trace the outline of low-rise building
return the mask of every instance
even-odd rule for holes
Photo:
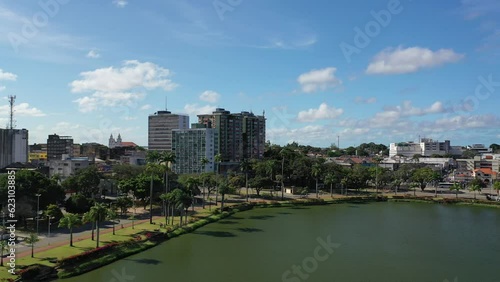
[[[74,175],[80,170],[85,168],[89,166],[93,161],[87,157],[71,157],[65,154],[61,160],[51,160],[48,162],[49,168],[49,175],[50,177],[58,175],[62,181],[69,177]]]

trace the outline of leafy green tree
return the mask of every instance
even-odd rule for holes
[[[494,188],[497,192],[497,196],[500,192],[500,181],[495,181],[493,185],[493,190]]]
[[[427,185],[427,184],[438,179],[439,179],[439,174],[428,167],[424,167],[418,169],[413,173],[412,178],[413,181],[418,183],[420,188],[423,192]]]
[[[479,191],[479,192],[481,191],[481,187],[479,185],[475,184],[469,186],[469,191],[473,191],[474,193],[474,199],[476,199],[476,192]]]
[[[31,247],[31,258],[35,257],[34,256],[34,247],[37,241],[38,242],[39,240],[38,235],[35,233],[30,233],[26,238],[25,240],[26,244],[30,245]]]
[[[73,247],[73,228],[82,224],[82,222],[80,218],[75,214],[70,213],[66,213],[61,219],[59,222],[59,227],[61,227],[68,228],[70,232],[70,246]]]
[[[75,194],[68,198],[65,203],[65,207],[67,212],[80,214],[89,211],[91,206],[93,205],[93,200],[91,199],[86,198],[84,195],[80,194]]]
[[[250,178],[249,185],[250,187],[254,188],[258,197],[260,196],[260,191],[261,191],[272,182],[270,180],[268,177],[257,176],[251,179]]]
[[[1,241],[0,239],[0,266],[2,266],[3,268],[4,264],[3,261],[4,251],[8,251],[8,245],[7,240],[3,240],[3,237]]]
[[[48,206],[45,212],[45,214],[56,221],[60,220],[63,216],[63,214],[61,210],[57,205],[52,204]]]
[[[456,197],[457,199],[458,197],[458,192],[463,188],[461,184],[457,183],[454,183],[450,188],[451,191],[455,191]]]
[[[220,175],[220,165],[222,161],[222,156],[219,152],[219,154],[215,155],[214,159],[217,166],[216,172],[217,176]],[[216,207],[218,203],[218,193],[219,195],[218,188],[219,190],[219,185],[217,182],[216,186],[215,197],[215,203]]]
[[[195,200],[194,202],[195,196],[200,195],[201,192],[199,188],[200,183],[198,178],[193,177],[189,177],[185,183],[186,191],[191,197],[192,201],[192,208],[194,212],[194,206]]]
[[[133,205],[133,201],[130,197],[124,196],[117,198],[116,205],[120,210],[120,214],[122,215],[128,211],[128,209],[132,207]]]

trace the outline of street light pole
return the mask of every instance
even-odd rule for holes
[[[39,206],[39,199],[41,195],[42,194],[37,194],[34,196],[37,196],[37,226],[36,224],[37,228],[37,235],[39,235],[39,211],[40,213]]]

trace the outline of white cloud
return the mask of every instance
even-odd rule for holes
[[[310,109],[306,111],[302,111],[298,113],[297,121],[302,122],[313,122],[318,120],[327,119],[333,119],[343,114],[343,109],[338,109],[334,107],[329,107],[326,103],[322,103],[319,107],[318,109]]]
[[[209,114],[215,111],[216,107],[210,105],[200,106],[197,104],[186,104],[184,108],[184,111],[189,115]]]
[[[492,14],[500,12],[500,3],[496,0],[462,0],[461,2],[462,6],[460,7],[459,12],[463,15],[466,20],[472,20],[486,15],[487,14]]]
[[[140,110],[148,110],[152,108],[152,106],[148,104],[142,106],[141,105]]]
[[[334,67],[323,68],[325,69],[314,70],[300,75],[297,80],[300,84],[302,88],[302,92],[309,93],[315,92],[319,90],[324,90],[338,86],[342,84],[342,81],[335,77],[335,72],[338,70]]]
[[[435,51],[426,48],[416,47],[412,47],[404,49],[401,46],[396,49],[392,48],[388,48],[377,54],[369,65],[366,70],[366,74],[400,74],[417,72],[422,69],[436,67],[444,64],[456,62],[464,58],[464,55],[455,53],[452,49],[442,49]]]
[[[401,116],[421,116],[431,114],[444,113],[448,110],[442,105],[444,104],[440,101],[436,101],[430,106],[426,108],[421,108],[415,107],[413,106],[411,101],[404,101],[402,105],[397,106],[393,107],[386,107],[385,110],[390,112],[392,111],[396,112]]]
[[[208,91],[204,91],[199,97],[200,100],[211,103],[215,103],[220,100],[221,95],[215,91],[207,90]]]
[[[113,4],[117,7],[120,8],[124,8],[127,4],[128,6],[128,1],[122,0],[113,0]]]
[[[83,72],[80,75],[84,78],[81,80],[76,80],[70,83],[72,93],[92,93],[91,96],[86,96],[75,100],[74,102],[78,103],[82,112],[90,112],[95,110],[102,106],[107,107],[111,107],[119,105],[125,105],[129,106],[145,97],[144,90],[148,90],[161,89],[165,91],[172,91],[177,85],[170,78],[171,74],[170,70],[161,67],[155,64],[148,62],[143,63],[138,61],[133,60],[131,61],[126,61],[121,68],[116,68],[112,67],[97,69],[93,71]]]
[[[17,75],[13,74],[14,73],[4,72],[1,68],[0,71],[0,80],[16,81],[17,79]]]
[[[375,97],[364,98],[359,96],[355,98],[355,103],[360,104],[372,104],[377,102],[377,98]]]
[[[0,92],[4,91],[6,88],[5,86],[0,86]]]
[[[91,50],[87,53],[86,57],[89,58],[95,59],[100,58],[100,55],[97,50],[93,49]]]
[[[32,107],[27,103],[22,103],[14,105],[14,107],[15,115],[21,117],[42,117],[47,115],[42,112],[42,111],[34,107]],[[0,116],[7,116],[10,110],[8,105],[2,105],[4,106],[0,106]]]

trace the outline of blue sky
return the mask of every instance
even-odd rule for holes
[[[16,95],[16,127],[30,129],[30,143],[45,143],[48,134],[70,135],[78,142],[96,142],[107,144],[109,135],[121,133],[124,140],[147,146],[147,116],[165,107],[166,96],[170,112],[189,114],[193,123],[197,114],[208,113],[219,106],[234,112],[249,111],[267,116],[267,139],[279,145],[294,141],[317,146],[328,146],[340,137],[341,148],[365,142],[385,143],[414,140],[420,136],[443,140],[448,139],[457,145],[500,143],[500,72],[500,2],[493,0],[417,1],[405,0],[344,1],[194,0],[126,0],[49,0],[33,1],[0,1],[0,127],[7,123],[7,95]]]

